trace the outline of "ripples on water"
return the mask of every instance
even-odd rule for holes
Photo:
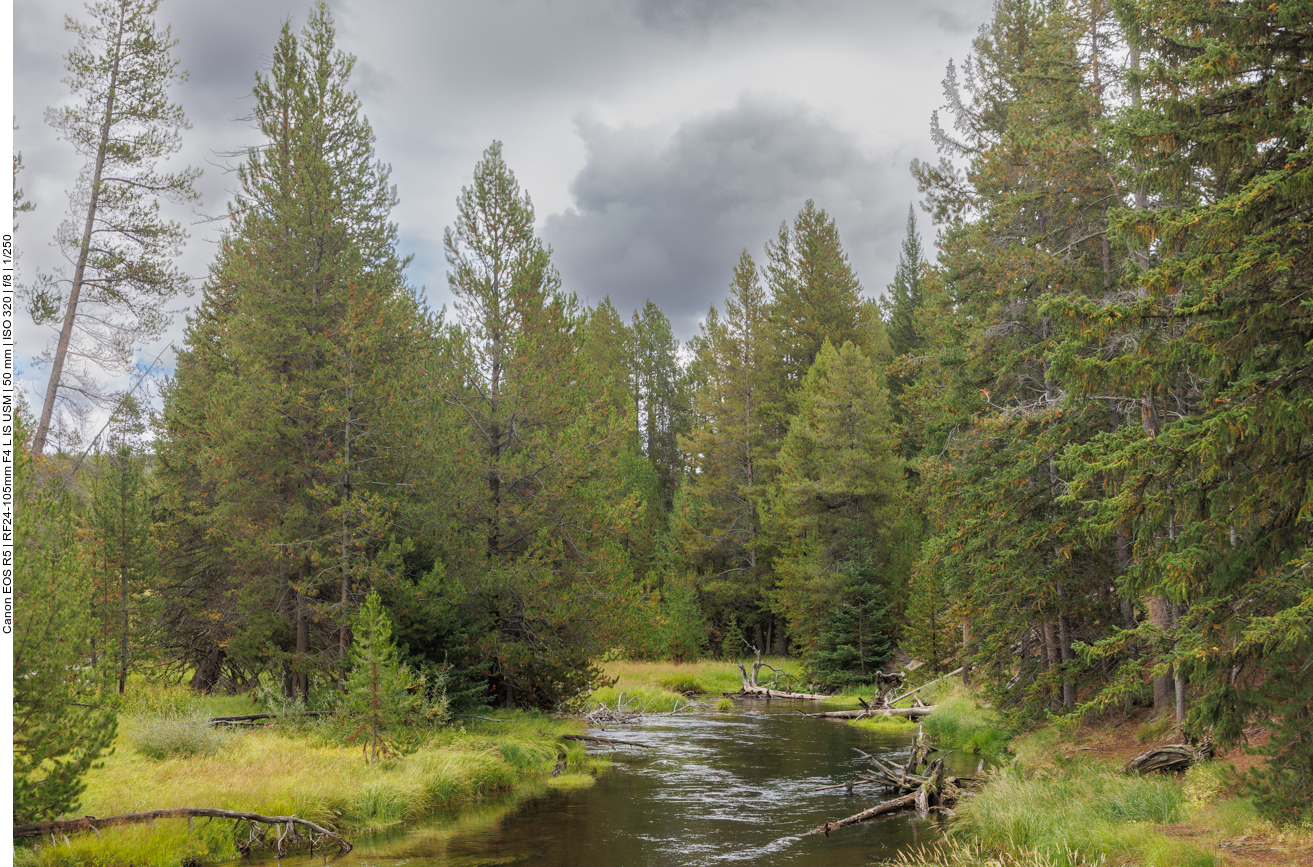
[[[905,761],[915,727],[875,732],[838,721],[800,717],[798,702],[752,705],[745,702],[737,714],[649,716],[640,727],[614,727],[594,733],[648,744],[654,749],[621,748],[610,754],[615,766],[589,789],[552,791],[514,806],[508,802],[462,812],[457,819],[430,823],[389,837],[361,841],[354,853],[331,863],[345,867],[468,867],[509,864],[548,867],[675,867],[726,864],[836,866],[865,865],[939,836],[939,823],[904,813],[836,831],[832,836],[801,836],[823,822],[848,816],[890,797],[872,786],[858,786],[850,797],[841,789],[815,793],[812,789],[851,779],[862,770],[865,761],[853,748]],[[974,757],[953,754],[946,763],[950,773],[965,774],[975,769]],[[283,860],[287,866],[323,862],[301,858]]]

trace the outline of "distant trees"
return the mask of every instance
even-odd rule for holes
[[[28,307],[36,323],[59,323],[58,334],[45,357],[51,373],[33,439],[33,450],[43,453],[59,407],[79,414],[110,401],[98,376],[132,371],[139,342],[159,334],[170,321],[164,306],[188,285],[187,277],[169,261],[179,253],[186,235],[179,224],[161,217],[160,201],[183,203],[197,198],[193,186],[200,170],[162,171],[160,162],[178,149],[181,131],[189,126],[181,108],[168,100],[167,88],[185,78],[169,52],[174,44],[169,28],[157,29],[153,19],[159,0],[102,0],[88,5],[89,22],[68,21],[68,28],[78,36],[78,45],[66,56],[67,82],[79,103],[49,112],[47,120],[88,160],[70,196],[69,216],[55,237],[71,269],[41,275],[28,294]]]

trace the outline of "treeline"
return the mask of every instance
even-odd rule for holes
[[[1265,798],[1295,816],[1313,782],[1313,591],[1308,566],[1313,437],[1310,205],[1313,201],[1313,18],[1305,3],[999,0],[969,59],[946,78],[947,114],[933,123],[943,160],[912,166],[939,231],[937,262],[926,262],[913,215],[885,300],[873,302],[849,266],[833,219],[810,201],[755,258],[746,250],[694,337],[682,346],[652,300],[628,320],[607,300],[587,308],[566,290],[534,228],[534,209],[493,142],[475,167],[444,240],[454,310],[435,314],[406,282],[389,211],[396,201],[322,3],[299,37],[285,27],[254,97],[263,143],[246,154],[228,229],[194,314],[151,441],[123,436],[89,467],[110,482],[86,504],[87,528],[108,565],[91,606],[105,652],[175,667],[199,689],[246,689],[271,680],[303,700],[343,687],[354,616],[368,593],[379,593],[410,663],[444,681],[455,704],[559,707],[598,682],[605,653],[672,658],[771,650],[804,655],[816,681],[832,688],[867,682],[898,646],[936,672],[960,666],[1015,718],[1151,702],[1198,736],[1233,745],[1256,714],[1271,715]],[[51,475],[69,472],[61,457],[45,457]]]

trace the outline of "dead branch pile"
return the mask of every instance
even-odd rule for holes
[[[175,818],[187,818],[190,826],[195,818],[234,820],[233,832],[238,849],[245,858],[255,848],[270,848],[278,858],[285,857],[291,848],[307,845],[313,855],[315,847],[327,841],[337,845],[342,855],[350,852],[354,846],[343,837],[316,824],[293,816],[265,816],[252,813],[202,808],[174,808],[132,813],[98,819],[90,816],[78,819],[37,823],[13,826],[14,838],[62,835],[66,841],[68,832],[91,831],[99,834],[100,828]]]
[[[846,818],[824,824],[807,833],[824,833],[827,837],[831,830],[865,821],[888,813],[915,808],[923,818],[932,810],[952,814],[951,806],[960,798],[962,790],[960,784],[968,778],[944,776],[944,755],[929,761],[929,754],[935,750],[919,729],[917,740],[906,764],[900,767],[858,750],[873,765],[873,770],[850,783],[838,784],[850,790],[856,785],[873,784],[902,794],[897,797]],[[822,787],[829,790],[838,786]]]
[[[737,664],[742,677],[742,689],[736,693],[725,693],[729,697],[757,697],[802,700],[823,700],[832,696],[821,694],[797,692],[790,687],[791,677],[762,660],[762,651],[754,646],[749,645],[756,655],[750,675],[743,664]],[[759,680],[762,669],[769,669],[774,675],[769,681],[764,683]],[[784,686],[784,689],[773,689],[774,686]]]
[[[1155,747],[1136,757],[1129,762],[1124,769],[1124,773],[1146,774],[1155,771],[1186,771],[1192,764],[1212,758],[1213,750],[1211,743],[1206,743],[1201,747],[1185,744],[1177,744]]]
[[[637,699],[626,700],[623,692],[618,695],[615,708],[611,708],[600,702],[595,709],[583,714],[583,719],[596,728],[604,728],[608,724],[637,724],[642,722],[643,713],[637,704]]]

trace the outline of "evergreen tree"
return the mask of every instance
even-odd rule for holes
[[[151,534],[151,506],[141,445],[133,439],[145,431],[136,403],[129,397],[119,411],[127,420],[114,426],[106,453],[97,456],[92,472],[88,518],[94,601],[93,606],[100,621],[99,634],[93,637],[93,648],[117,669],[117,688],[120,695],[125,691],[127,674],[135,656],[146,651],[149,645],[143,632],[151,616],[148,598],[156,587],[156,550]]]
[[[880,385],[873,362],[849,341],[838,351],[826,340],[796,399],[798,407],[779,455],[779,474],[760,504],[766,524],[780,551],[774,562],[778,583],[772,605],[788,618],[791,637],[808,653],[817,647],[819,627],[831,607],[840,601],[849,582],[841,564],[858,557],[858,547],[885,572],[887,582],[897,567],[889,561],[900,523],[904,486],[887,409],[887,391]]]
[[[457,222],[444,233],[450,285],[456,304],[460,354],[452,360],[462,380],[446,397],[461,415],[472,475],[464,487],[467,530],[483,539],[465,565],[473,590],[471,603],[482,606],[493,628],[480,644],[494,685],[507,705],[554,706],[572,700],[601,676],[591,660],[615,628],[623,607],[615,604],[633,589],[631,564],[619,538],[633,523],[639,503],[624,494],[618,458],[633,441],[633,429],[580,350],[583,315],[574,297],[563,294],[548,251],[533,232],[534,211],[494,141],[475,168],[473,182],[460,192]]]
[[[1072,708],[1077,700],[1075,641],[1095,635],[1112,620],[1116,602],[1109,592],[1115,561],[1112,545],[1089,535],[1059,467],[1064,450],[1108,428],[1108,409],[1096,401],[1078,401],[1054,366],[1054,347],[1085,348],[1047,308],[1053,297],[1098,297],[1111,291],[1113,250],[1102,207],[1113,194],[1098,129],[1103,110],[1096,62],[1081,54],[1091,21],[1059,5],[1007,0],[978,38],[961,87],[952,68],[946,84],[954,125],[951,132],[934,126],[942,148],[971,161],[965,176],[948,164],[913,167],[939,219],[945,223],[938,274],[924,288],[932,341],[916,384],[909,386],[928,456],[919,466],[931,527],[923,567],[936,570],[946,591],[960,600],[963,663],[978,660],[1001,706],[1037,713],[1050,703]],[[1002,662],[1021,647],[1021,676]]]
[[[847,580],[835,603],[824,616],[820,625],[816,648],[810,659],[813,678],[829,689],[840,690],[870,683],[875,680],[881,665],[893,654],[893,612],[884,581],[888,581],[867,542],[859,541],[852,545],[839,570]]]
[[[1312,277],[1306,209],[1313,162],[1306,108],[1313,91],[1309,16],[1306,9],[1253,2],[1231,4],[1132,2],[1117,5],[1125,31],[1149,62],[1132,77],[1139,98],[1119,122],[1143,206],[1121,214],[1118,225],[1137,250],[1136,293],[1101,304],[1068,304],[1064,309],[1104,351],[1069,361],[1073,377],[1092,393],[1120,393],[1144,422],[1103,436],[1073,457],[1092,465],[1073,474],[1076,493],[1106,491],[1095,520],[1104,533],[1126,532],[1134,554],[1125,579],[1128,591],[1161,599],[1175,609],[1177,625],[1147,629],[1159,647],[1150,664],[1176,663],[1198,695],[1186,725],[1209,728],[1219,745],[1236,744],[1253,713],[1273,715],[1267,768],[1253,779],[1265,811],[1287,821],[1307,816],[1313,773],[1313,710],[1306,669],[1311,646],[1307,461],[1310,427],[1309,349],[1313,326],[1305,293]],[[1108,641],[1103,655],[1115,655],[1123,642]]]
[[[723,318],[713,306],[690,344],[690,431],[678,440],[688,472],[672,508],[672,539],[689,567],[700,573],[700,590],[709,614],[722,630],[733,615],[737,624],[753,629],[756,646],[764,649],[784,634],[777,628],[766,597],[769,557],[763,550],[756,499],[770,445],[765,407],[769,404],[772,383],[768,369],[767,300],[756,265],[747,251],[743,251],[733,276]]]
[[[922,301],[921,278],[925,266],[920,237],[917,232],[914,208],[909,206],[906,235],[901,247],[899,261],[893,282],[889,287],[884,306],[887,324],[887,331],[892,353],[895,357],[914,352],[923,342],[918,316]]]
[[[16,511],[13,565],[6,573],[17,577],[14,582],[13,679],[13,819],[16,824],[53,819],[76,810],[85,785],[81,778],[111,751],[118,720],[103,682],[104,669],[96,665],[93,641],[96,632],[89,603],[91,595],[90,564],[78,537],[78,521],[73,496],[66,491],[62,479],[29,450],[26,423],[18,413],[14,434],[14,492]]]
[[[402,725],[420,709],[424,698],[422,683],[399,659],[397,650],[392,638],[392,626],[378,594],[375,590],[369,594],[360,608],[352,627],[351,667],[342,706],[350,718],[363,720],[358,732],[368,728],[369,735],[368,758],[370,762],[377,761],[380,752],[389,752],[383,736]]]
[[[154,19],[159,0],[104,0],[88,4],[89,24],[68,19],[66,27],[78,36],[78,45],[66,56],[67,82],[79,103],[48,112],[47,120],[87,161],[70,198],[69,219],[60,226],[55,240],[74,270],[41,276],[29,294],[29,309],[37,324],[60,322],[58,336],[44,358],[52,365],[32,449],[43,452],[59,406],[76,414],[109,403],[99,376],[133,371],[140,342],[160,334],[171,320],[165,306],[188,285],[187,277],[169,261],[179,253],[186,236],[179,224],[160,217],[160,201],[187,202],[197,198],[193,185],[200,171],[163,172],[158,164],[179,148],[181,131],[189,126],[180,107],[168,101],[167,89],[186,78],[169,52],[175,43],[168,28],[157,30]]]
[[[171,578],[170,631],[204,688],[212,687],[225,660],[246,673],[281,672],[285,691],[306,698],[313,673],[344,674],[353,604],[371,585],[396,580],[424,501],[443,503],[443,474],[433,470],[428,456],[443,445],[441,404],[423,382],[432,361],[433,327],[405,283],[389,213],[397,198],[386,167],[374,159],[372,131],[347,83],[355,60],[334,48],[335,34],[326,5],[317,5],[299,39],[284,25],[268,75],[257,75],[255,116],[269,144],[251,150],[238,175],[241,189],[202,303],[191,319],[176,378],[167,390],[160,455]]]
[[[631,341],[630,366],[633,373],[638,421],[645,454],[657,470],[663,504],[667,509],[683,469],[677,443],[677,437],[687,429],[687,412],[684,377],[678,361],[679,343],[674,337],[668,319],[649,298],[641,313],[635,313],[629,332]]]

